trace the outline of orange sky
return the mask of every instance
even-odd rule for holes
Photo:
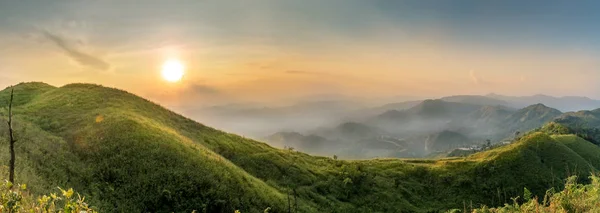
[[[251,13],[236,7],[214,3],[215,12],[207,11],[197,17],[183,13],[168,13],[169,10],[182,11],[188,7],[200,10],[203,5],[161,5],[160,1],[141,9],[126,3],[122,12],[101,2],[92,4],[62,3],[48,3],[50,7],[62,12],[50,12],[36,8],[28,8],[41,11],[21,17],[21,13],[4,13],[0,26],[0,76],[0,87],[24,81],[42,81],[57,86],[77,82],[95,83],[127,90],[167,105],[202,103],[207,105],[231,102],[289,101],[306,96],[322,94],[338,94],[360,97],[388,97],[400,95],[430,97],[459,94],[486,94],[491,92],[509,95],[530,95],[540,93],[557,96],[576,95],[600,98],[597,49],[566,35],[545,33],[547,29],[530,29],[511,22],[498,24],[496,18],[475,17],[483,19],[482,23],[460,22],[447,23],[447,19],[423,18],[413,22],[396,18],[384,9],[358,1],[333,14],[317,6],[305,7],[306,11],[294,12],[287,5],[265,4],[249,5],[257,11]],[[171,84],[160,77],[160,66],[168,58],[175,58],[186,64],[186,74],[181,82]],[[221,17],[219,11],[239,9],[235,16]],[[436,15],[444,14],[453,18],[453,12],[434,11]],[[26,8],[30,6],[13,4],[2,7]],[[534,15],[521,21],[537,20]],[[356,12],[365,13],[355,17]],[[161,19],[154,18],[162,13]]]

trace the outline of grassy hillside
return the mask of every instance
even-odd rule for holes
[[[117,209],[131,212],[200,209],[204,208],[210,211],[232,211],[242,205],[273,206],[274,210],[283,208],[284,196],[279,192],[236,166],[229,161],[205,146],[199,139],[195,141],[186,136],[184,127],[194,125],[198,135],[204,133],[213,136],[200,138],[207,140],[222,137],[219,141],[225,145],[237,138],[200,125],[125,92],[92,85],[75,84],[51,90],[16,109],[15,113],[18,123],[31,124],[27,127],[17,127],[17,138],[24,138],[18,144],[29,145],[29,138],[40,137],[39,153],[34,153],[39,160],[31,163],[42,181],[50,183],[45,185],[63,185],[72,186],[85,194],[102,210]],[[44,153],[53,153],[55,148],[61,150],[56,156],[49,156]],[[48,165],[59,167],[55,169],[47,169]],[[55,144],[45,140],[55,138]],[[29,163],[30,158],[18,160]],[[21,148],[21,154],[30,150]],[[29,134],[32,130],[41,133]],[[49,135],[47,139],[43,134]]]
[[[15,109],[17,146],[17,181],[31,185],[31,193],[38,194],[53,192],[56,186],[71,187],[86,196],[93,208],[106,212],[189,212],[195,209],[201,212],[232,212],[238,209],[244,212],[261,212],[269,206],[272,212],[287,212],[287,208],[304,212],[426,212],[462,207],[464,202],[491,205],[505,203],[511,198],[522,194],[523,187],[527,187],[535,194],[543,194],[548,187],[561,185],[563,179],[576,173],[583,177],[599,168],[596,156],[600,156],[600,148],[583,145],[589,142],[573,136],[551,136],[541,133],[532,134],[509,146],[461,158],[434,160],[411,160],[383,159],[350,161],[311,156],[293,151],[275,149],[263,143],[227,133],[205,126],[124,91],[87,84],[72,84],[57,88],[37,83],[16,85],[15,94],[19,103]],[[7,146],[0,146],[0,159],[7,163]],[[6,144],[6,133],[1,132],[0,143]],[[0,119],[6,118],[6,110],[0,110]],[[2,90],[0,97],[7,97],[8,90]],[[0,129],[6,129],[5,122],[1,122]]]
[[[600,145],[600,109],[590,111],[584,111],[572,112],[566,113],[560,116],[555,119],[549,124],[545,126],[541,129],[552,134],[575,134],[595,144]]]
[[[14,87],[15,93],[19,94],[13,101],[13,105],[18,106],[29,102],[39,95],[56,88],[52,86],[41,82],[32,82],[28,83],[23,83],[19,84]],[[0,92],[0,102],[1,106],[8,106],[10,93],[7,89],[7,91]]]

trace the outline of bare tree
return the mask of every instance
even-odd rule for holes
[[[295,211],[293,212],[297,213],[298,211],[297,195],[296,189],[294,186],[293,190],[294,200]]]
[[[290,194],[289,189],[286,190],[288,202],[288,213],[291,213],[291,205]]]
[[[15,163],[15,159],[14,142],[15,144],[16,140],[14,137],[12,125],[12,106],[14,94],[14,89],[11,85],[11,91],[9,104],[8,113],[8,124],[10,144],[10,151],[9,172],[9,181],[14,184],[14,175]]]

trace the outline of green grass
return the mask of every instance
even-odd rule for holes
[[[409,159],[335,160],[292,151],[273,148],[266,144],[205,126],[124,91],[90,84],[72,84],[57,88],[38,83],[29,83],[15,86],[15,96],[19,101],[15,109],[17,148],[17,182],[28,183],[33,194],[47,194],[58,186],[71,187],[86,196],[92,206],[103,212],[189,212],[194,209],[203,212],[261,212],[271,206],[271,212],[287,212],[289,193],[293,209],[297,206],[300,212],[430,212],[462,207],[464,203],[493,206],[508,202],[513,197],[522,195],[524,186],[537,195],[543,195],[547,188],[561,185],[566,177],[573,175],[584,177],[597,170],[599,150],[590,148],[585,140],[572,136],[551,136],[541,133],[532,134],[511,145],[465,157],[433,160],[429,159]],[[8,153],[7,146],[0,146],[0,160],[7,162]],[[7,96],[8,90],[0,91],[0,104]],[[6,134],[1,130],[0,143],[7,144]],[[0,119],[6,118],[6,110],[0,110]],[[0,130],[7,127],[3,121]]]

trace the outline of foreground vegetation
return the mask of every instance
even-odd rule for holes
[[[273,212],[429,212],[463,207],[464,202],[475,206],[499,206],[510,201],[512,197],[523,196],[523,188],[529,188],[532,195],[542,197],[548,188],[561,188],[564,178],[576,175],[582,184],[590,181],[586,176],[600,169],[600,148],[574,134],[531,133],[510,145],[465,157],[434,160],[410,159],[341,160],[312,156],[290,150],[275,149],[263,143],[207,127],[124,91],[87,84],[72,84],[57,88],[41,83],[26,83],[15,86],[15,118],[17,162],[16,181],[29,184],[31,193],[37,195],[52,193],[58,185],[73,188],[86,197],[96,210],[103,212],[200,212],[263,212],[267,207]],[[0,160],[8,159],[7,146],[0,146]],[[0,143],[7,144],[7,136],[0,130]],[[6,96],[5,90],[0,92],[0,105]],[[0,121],[7,113],[0,110]],[[6,122],[1,121],[0,129],[5,129]]]
[[[548,213],[577,212],[600,212],[600,178],[594,174],[591,178],[592,182],[587,185],[576,183],[576,177],[572,177],[567,180],[564,189],[558,193],[553,189],[548,190],[544,197],[533,197],[527,189],[524,189],[524,197],[515,197],[512,204],[505,204],[505,206],[497,208],[491,208],[485,207],[477,209],[473,209],[472,212],[477,213],[496,213],[525,212]],[[460,210],[456,209],[448,212],[460,212]]]
[[[18,185],[14,186],[11,182],[6,181],[0,185],[0,212],[18,213],[33,212],[47,213],[51,212],[56,213],[92,213],[95,211],[90,208],[81,195],[74,193],[73,189],[66,190],[58,188],[60,192],[58,193],[52,193],[49,195],[44,195],[37,198],[29,194],[26,190],[27,189],[26,185]]]

